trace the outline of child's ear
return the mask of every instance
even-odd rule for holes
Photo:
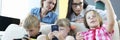
[[[40,28],[40,23],[38,23],[38,28]]]

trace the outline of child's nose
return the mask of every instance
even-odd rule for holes
[[[93,17],[90,17],[90,19],[93,19]]]
[[[81,6],[77,5],[77,9],[80,9],[80,7]]]

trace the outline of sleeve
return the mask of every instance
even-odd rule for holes
[[[35,8],[31,9],[31,14],[33,15],[37,15],[38,12],[39,14],[39,8]]]

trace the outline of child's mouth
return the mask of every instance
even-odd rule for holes
[[[92,21],[89,23],[95,23],[97,21]]]

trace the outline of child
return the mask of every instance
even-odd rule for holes
[[[115,22],[114,23],[115,19],[114,21],[114,15],[113,17],[114,12],[112,8],[112,6],[110,2],[110,0],[102,0],[105,4],[106,5],[106,9],[108,13],[106,13],[107,15],[107,19],[108,23],[105,25],[103,25],[102,20],[100,16],[97,12],[93,10],[87,11],[84,17],[85,21],[84,23],[86,27],[87,28],[90,30],[83,32],[80,33],[79,31],[76,35],[76,39],[79,40],[112,40],[111,36],[112,38],[114,24]]]
[[[49,33],[48,36],[49,39],[52,40],[52,39],[54,36],[57,37],[58,40],[70,40],[68,39],[74,40],[74,36],[73,38],[75,32],[72,30],[71,30],[70,26],[71,28],[70,21],[67,19],[59,19],[56,24],[57,26],[58,24],[59,30],[60,31],[54,31]]]
[[[24,29],[25,29],[28,34],[26,35],[25,36],[23,39],[29,39],[27,40],[33,39],[37,39],[37,37],[43,33],[39,32],[40,28],[40,23],[38,19],[33,15],[29,14],[25,20],[23,24]]]

